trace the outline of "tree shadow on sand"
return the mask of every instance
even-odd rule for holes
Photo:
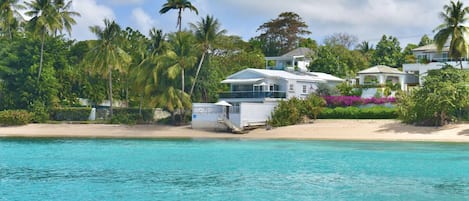
[[[443,130],[453,128],[449,126],[438,127],[434,127],[416,126],[402,123],[398,122],[393,122],[395,123],[389,123],[382,126],[381,125],[379,130],[376,131],[381,132],[392,132],[396,133],[421,134],[430,134]],[[469,134],[469,129],[468,131],[468,136]]]
[[[466,130],[463,130],[459,132],[458,131],[458,135],[460,135],[469,136],[469,129],[464,129]]]

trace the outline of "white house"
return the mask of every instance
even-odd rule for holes
[[[224,100],[231,103],[250,102],[269,102],[292,98],[292,97],[305,98],[311,93],[315,92],[319,83],[327,83],[327,80],[314,75],[292,71],[276,70],[258,69],[248,68],[229,76],[224,80],[221,83],[230,85],[230,91],[221,93],[219,97],[220,100]],[[334,78],[337,80],[342,80],[339,78]]]
[[[271,113],[277,105],[280,100],[286,100],[294,97],[301,98],[305,98],[310,94],[316,91],[320,83],[334,87],[345,80],[325,73],[313,72],[307,72],[310,60],[307,55],[310,54],[310,50],[306,48],[300,48],[279,57],[266,57],[266,69],[260,69],[248,68],[230,75],[220,83],[229,85],[229,91],[220,93],[219,98],[220,102],[216,103],[193,103],[192,127],[199,129],[222,129],[241,130],[253,126],[265,125]]]
[[[417,59],[417,63],[407,64],[403,64],[403,70],[405,73],[418,75],[419,79],[419,84],[422,84],[423,79],[422,78],[426,75],[429,70],[440,69],[447,64],[451,65],[455,67],[460,67],[459,61],[455,61],[448,57],[449,45],[445,45],[439,53],[435,44],[431,44],[425,46],[419,47],[412,50],[413,54]],[[466,57],[461,60],[463,60],[462,64],[464,68],[469,68],[469,64]]]
[[[402,90],[406,90],[406,81],[407,74],[395,68],[390,67],[383,65],[377,65],[364,70],[360,71],[357,73],[359,78],[359,85],[384,85],[389,82],[393,84],[398,84],[400,85]]]
[[[296,49],[291,51],[281,56],[275,57],[267,57],[265,58],[266,62],[266,69],[277,70],[297,70],[303,72],[307,72],[311,61],[312,61],[311,56],[313,52],[308,48],[298,48]]]

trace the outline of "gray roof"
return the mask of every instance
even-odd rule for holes
[[[423,46],[413,49],[412,50],[412,51],[416,51],[431,52],[436,52],[438,51],[437,48],[436,44],[430,44],[428,45]],[[442,50],[443,51],[449,51],[449,45],[447,44],[445,44]]]
[[[398,69],[383,65],[377,65],[364,70],[358,72],[358,74],[406,74],[403,72],[398,70]]]
[[[309,74],[321,79],[329,81],[341,82],[345,81],[344,80],[338,77],[334,76],[330,74],[319,72],[306,72],[306,74]]]
[[[310,56],[313,52],[311,49],[304,47],[299,47],[301,48],[297,48],[281,56],[281,57],[285,57],[302,56],[306,56],[306,57]]]
[[[314,76],[303,74],[297,74],[295,73],[282,70],[272,70],[260,69],[248,68],[231,75],[226,78],[228,79],[223,80],[222,83],[231,83],[240,82],[244,80],[253,80],[253,78],[237,78],[238,75],[246,73],[254,73],[260,76],[255,78],[258,78],[266,77],[275,78],[280,78],[288,80],[296,80],[300,81],[317,82],[326,82],[324,79],[318,78]]]

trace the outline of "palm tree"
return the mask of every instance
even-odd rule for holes
[[[464,7],[462,2],[458,1],[457,2],[451,1],[450,5],[445,5],[443,8],[444,11],[440,13],[440,17],[443,19],[444,23],[435,28],[434,32],[438,31],[434,38],[438,50],[441,51],[449,39],[450,41],[449,56],[454,59],[458,59],[460,63],[461,69],[463,68],[462,61],[462,57],[467,57],[468,50],[467,43],[465,38],[469,30],[465,24],[467,21],[467,17],[466,15],[469,11],[469,7]]]
[[[124,71],[126,65],[130,63],[131,59],[130,57],[120,46],[123,40],[122,33],[120,26],[114,21],[110,21],[106,18],[104,21],[105,26],[104,29],[98,26],[89,27],[91,31],[99,38],[95,43],[94,48],[89,51],[86,56],[84,61],[86,65],[90,67],[92,72],[98,73],[104,77],[108,76],[109,89],[110,111],[110,116],[112,119],[113,111],[113,101],[112,78],[112,72],[115,70],[120,71]]]
[[[16,0],[1,0],[0,3],[0,30],[3,32],[7,32],[10,39],[14,38],[13,37],[13,31],[14,27],[18,24],[18,19],[22,19],[22,17],[19,11],[25,8],[24,5],[17,3],[20,1]]]
[[[197,58],[194,51],[195,51],[193,44],[195,41],[194,36],[189,32],[178,32],[173,34],[169,35],[169,40],[170,50],[165,53],[161,58],[162,65],[167,66],[164,73],[168,79],[173,80],[177,78],[178,74],[180,74],[181,82],[180,99],[182,100],[188,96],[185,92],[185,70],[194,66],[197,62]],[[184,108],[179,108],[182,116],[184,114]]]
[[[194,55],[194,49],[193,47],[194,39],[192,34],[188,32],[177,32],[177,33],[169,35],[169,42],[171,46],[171,50],[167,52],[163,58],[162,58],[165,63],[168,67],[167,71],[169,72],[168,74],[171,79],[175,79],[180,72],[181,78],[181,89],[182,93],[185,93],[185,70],[189,68],[194,66],[198,59]]]
[[[193,6],[191,2],[187,0],[168,0],[162,7],[159,12],[160,14],[164,14],[171,10],[175,9],[178,10],[178,14],[177,25],[179,32],[181,32],[182,18],[182,10],[183,12],[186,8],[190,10],[190,11],[194,11],[197,15],[198,13],[198,12],[197,8]]]
[[[37,0],[30,2],[25,2],[26,6],[30,9],[25,14],[33,18],[29,22],[29,26],[31,30],[41,36],[41,45],[40,60],[38,76],[38,81],[40,77],[43,65],[43,61],[44,45],[46,35],[55,33],[59,30],[66,29],[70,33],[71,29],[71,25],[76,24],[76,23],[72,16],[79,16],[79,13],[67,11],[69,10],[71,4],[71,0],[66,4],[63,3],[63,1],[43,0]]]
[[[65,2],[64,0],[55,0],[54,3],[56,10],[56,11],[59,15],[61,22],[61,28],[60,30],[55,30],[55,34],[57,34],[57,31],[58,31],[62,32],[64,28],[70,36],[71,32],[72,29],[71,26],[77,23],[73,17],[81,17],[80,13],[72,11],[70,11],[71,5],[72,5],[72,1]]]
[[[150,36],[150,40],[146,49],[147,51],[144,53],[142,61],[139,63],[137,68],[132,75],[133,82],[135,91],[139,94],[140,98],[140,111],[145,101],[152,97],[157,96],[157,93],[161,75],[161,58],[168,49],[166,44],[162,30],[158,30],[154,28],[151,28],[149,36]],[[152,105],[153,108],[156,105]],[[166,81],[163,82],[166,83]]]
[[[220,24],[217,19],[212,16],[207,15],[205,18],[201,18],[201,20],[195,24],[190,24],[191,28],[195,34],[196,40],[200,43],[202,51],[202,55],[199,62],[194,80],[193,81],[189,96],[190,97],[192,96],[195,85],[197,81],[200,70],[205,59],[206,54],[211,47],[212,43],[220,36],[226,33],[226,29],[220,30]]]

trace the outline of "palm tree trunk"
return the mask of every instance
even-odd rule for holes
[[[201,57],[201,59],[198,66],[196,73],[195,78],[194,80],[191,88],[189,97],[192,97],[193,91],[195,87],[196,81],[197,83],[198,76],[204,60],[205,58],[206,51],[204,51]]]
[[[185,75],[184,70],[184,68],[182,68],[182,88],[181,95],[180,99],[181,97],[181,102],[185,102],[183,101],[184,95],[184,90],[185,80],[184,80],[185,78],[184,73]],[[180,120],[181,118],[181,123],[184,123],[184,114],[185,116],[184,104],[182,104],[182,107],[180,111],[181,113],[180,112],[181,117]]]
[[[142,110],[144,97],[143,92],[140,98],[139,109],[139,115],[143,116],[142,115]]]
[[[182,98],[183,93],[184,95],[184,91],[185,79],[184,81],[185,77],[184,68],[182,68],[181,73],[182,80],[181,93],[182,91],[181,96],[181,100]]]
[[[113,115],[113,104],[112,89],[112,70],[110,67],[109,72],[109,92],[110,108],[110,119],[112,119]]]
[[[461,70],[463,70],[462,58],[460,58],[459,61]]]
[[[178,22],[179,28],[179,32],[181,32],[182,22],[182,8],[179,9],[177,24]]]
[[[39,70],[38,75],[38,81],[40,78],[43,65],[43,60],[44,44],[45,36],[45,32],[42,33],[41,43],[40,58]]]

